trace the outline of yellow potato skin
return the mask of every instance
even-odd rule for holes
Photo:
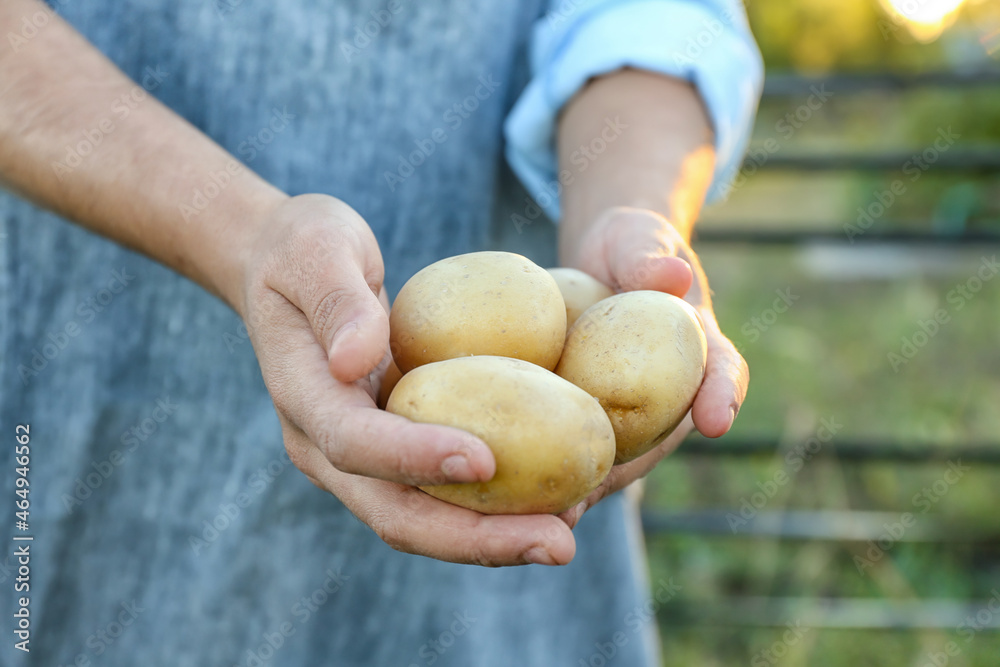
[[[497,355],[525,360],[551,370],[557,365],[566,333],[565,306],[558,286],[550,274],[523,256],[505,252],[477,252],[444,259],[426,267],[412,277],[401,289],[390,312],[390,347],[396,364],[404,374],[423,364],[470,355]]]
[[[391,393],[397,383],[402,376],[401,372],[396,365],[394,361],[390,358],[387,368],[380,385],[377,402],[378,407],[384,409]]]
[[[606,414],[594,398],[551,372],[521,360],[491,356],[454,358],[421,366],[401,377],[390,397],[386,410],[417,422],[440,424],[463,429],[482,439],[492,449],[496,462],[496,475],[488,482],[420,487],[426,493],[450,503],[488,514],[520,514],[559,513],[574,506],[598,487],[610,471],[615,455],[614,432]]]
[[[567,326],[571,327],[586,310],[598,302],[615,294],[613,290],[590,275],[582,271],[572,268],[561,267],[546,269],[556,281],[562,295],[566,307],[567,321]]]
[[[664,293],[649,291],[634,291],[613,296],[596,304],[586,311],[569,331],[557,374],[585,390],[599,401],[609,416],[615,432],[617,448],[616,463],[628,462],[649,451],[678,426],[690,408],[704,377],[707,355],[707,343],[701,321],[693,307],[681,299]]]

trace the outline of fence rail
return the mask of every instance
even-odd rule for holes
[[[832,441],[823,445],[814,456],[818,458],[833,458],[847,462],[890,462],[927,463],[960,460],[964,463],[972,463],[990,465],[1000,465],[1000,443],[970,443],[958,445],[930,444],[911,444],[887,441],[867,440]],[[724,438],[716,440],[697,437],[688,440],[671,456],[692,457],[702,456],[719,457],[780,457],[785,450],[782,443],[772,438]]]
[[[704,625],[746,627],[774,627],[778,628],[898,630],[937,629],[954,631],[964,627],[972,637],[981,632],[1000,630],[1000,613],[995,613],[997,593],[993,598],[963,601],[944,599],[876,600],[865,598],[784,598],[734,597],[716,601],[682,599],[663,605],[657,613],[670,625]]]
[[[1000,630],[1000,613],[992,613],[1000,592],[993,588],[990,600],[731,597],[714,600],[680,599],[663,606],[658,615],[666,624],[723,625],[750,627],[782,627],[794,622],[809,628],[878,629],[913,630],[931,628],[956,630],[969,618],[979,615],[977,632]],[[892,508],[888,511],[800,510],[756,510],[745,517],[738,508],[642,512],[643,528],[651,535],[696,535],[715,538],[829,541],[856,545],[883,538],[886,528],[912,508]],[[1000,90],[1000,68],[903,74],[880,72],[812,77],[786,73],[767,76],[763,95],[773,98],[814,94],[817,89],[835,93],[897,93],[926,88]],[[1000,443],[918,444],[872,440],[826,442],[815,457],[851,463],[889,462],[903,464],[927,464],[953,461],[991,466],[1000,465]],[[948,226],[954,233],[940,232],[941,223],[914,221],[887,222],[849,240],[862,244],[884,243],[917,246],[1000,246],[1000,220],[960,222]],[[751,170],[791,170],[813,173],[841,171],[902,173],[931,146],[909,150],[846,154],[769,154],[764,161],[747,159],[743,165]],[[939,548],[972,547],[978,552],[1000,552],[1000,525],[991,517],[953,517],[924,514],[894,541],[936,544]],[[840,244],[849,241],[840,224],[803,223],[796,228],[749,222],[739,228],[700,228],[697,233],[697,242],[784,245],[819,243]],[[1000,146],[973,146],[960,144],[924,157],[920,170],[951,174],[1000,175]],[[787,444],[775,438],[696,438],[686,441],[674,457],[781,457]],[[991,610],[987,622],[982,621],[982,610]],[[926,231],[906,231],[900,228],[931,228]]]
[[[967,172],[990,173],[1000,171],[1000,146],[991,146],[987,148],[964,148],[956,147],[943,151],[929,147],[916,147],[912,150],[879,153],[837,154],[813,154],[791,155],[779,153],[769,154],[766,160],[758,160],[749,156],[744,162],[744,169],[770,170],[791,170],[815,172],[832,171],[902,171],[906,169],[938,172]],[[922,156],[925,149],[934,151],[933,156]]]
[[[811,93],[814,87],[837,93],[886,92],[900,92],[918,88],[975,88],[1000,86],[1000,68],[950,71],[941,71],[909,74],[881,72],[841,74],[818,77],[785,73],[769,74],[766,79],[763,92],[766,97],[782,97]]]
[[[798,510],[774,511],[758,510],[751,506],[752,512],[745,508],[672,511],[645,511],[642,515],[642,524],[647,533],[654,535],[694,534],[736,538],[779,538],[783,540],[810,540],[852,542],[878,541],[887,535],[887,526],[902,526],[897,535],[891,536],[894,543],[936,543],[1000,545],[1000,527],[991,522],[976,522],[937,515],[923,514],[911,507],[908,511],[915,518],[912,525],[904,526],[901,521],[902,512],[890,512],[827,510],[805,511]]]
[[[842,228],[845,223],[831,223],[822,225],[833,229],[797,229],[793,228],[773,229],[762,229],[772,223],[747,222],[743,224],[744,228],[721,228],[703,227],[695,232],[695,241],[709,243],[730,243],[768,245],[790,245],[814,243],[845,243],[876,244],[880,243],[910,245],[946,245],[963,246],[1000,245],[1000,221],[976,222],[977,227],[995,227],[997,231],[964,230],[954,233],[931,231],[899,231],[894,228],[914,224],[889,221],[880,224],[889,230],[866,230],[864,234],[856,234],[849,238]]]

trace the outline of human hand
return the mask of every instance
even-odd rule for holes
[[[618,291],[649,290],[663,291],[684,298],[696,308],[704,324],[708,348],[706,375],[691,410],[684,420],[662,443],[646,454],[628,463],[615,466],[600,487],[578,505],[561,515],[571,527],[591,507],[605,497],[649,473],[663,458],[673,451],[694,427],[707,437],[719,437],[729,430],[746,395],[749,377],[746,363],[731,341],[721,332],[712,307],[708,282],[697,257],[690,246],[665,217],[647,209],[617,207],[608,210],[595,221],[576,245],[575,256],[563,258],[567,265],[583,270]]]
[[[375,398],[389,359],[388,303],[383,286],[383,264],[375,237],[363,219],[342,201],[322,195],[306,195],[285,200],[269,215],[256,242],[244,259],[246,277],[241,310],[282,425],[285,446],[293,463],[317,486],[333,494],[394,549],[447,561],[494,566],[530,563],[565,564],[575,555],[575,541],[569,528],[555,516],[487,516],[434,499],[414,486],[490,480],[496,470],[492,453],[481,440],[464,431],[442,426],[415,423],[377,408]]]

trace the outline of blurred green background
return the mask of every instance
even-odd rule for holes
[[[1000,246],[901,245],[836,243],[784,246],[696,243],[713,285],[719,322],[748,359],[752,380],[748,398],[728,441],[769,439],[791,448],[815,435],[824,417],[842,424],[834,442],[881,442],[905,445],[1000,445],[1000,278],[985,283],[967,298],[951,291],[971,279]],[[962,632],[957,624],[935,629],[811,628],[792,644],[783,641],[784,627],[753,627],[763,620],[752,603],[762,598],[789,599],[800,605],[783,612],[790,622],[830,618],[813,612],[822,599],[835,598],[883,605],[986,601],[1000,585],[1000,467],[977,463],[929,506],[913,497],[943,478],[947,462],[846,462],[816,457],[794,472],[782,458],[704,457],[678,454],[665,461],[650,477],[644,503],[648,511],[663,512],[737,508],[781,469],[791,477],[763,510],[829,510],[913,512],[921,522],[992,527],[993,539],[978,543],[896,544],[862,574],[853,559],[869,547],[864,542],[782,541],[734,536],[646,535],[653,583],[671,576],[684,590],[659,610],[665,665],[921,666],[939,664],[978,666],[1000,665],[1000,632]],[[1000,67],[1000,1],[967,1],[939,25],[913,26],[879,0],[751,0],[746,6],[769,72],[806,74],[996,70]],[[778,144],[777,155],[922,151],[948,126],[959,135],[955,149],[1000,147],[1000,86],[837,93],[790,135],[780,120],[805,102],[808,95],[764,98],[754,132],[753,147]],[[813,228],[840,232],[900,176],[900,172],[804,172],[763,170],[743,178],[725,203],[708,208],[699,229]],[[935,173],[933,169],[921,175],[870,228],[873,232],[897,229],[951,233],[1000,230],[1000,174]],[[948,317],[905,364],[890,359],[941,308]],[[769,313],[780,290],[797,297],[785,313]],[[912,0],[909,10],[929,11],[955,1]],[[863,613],[848,613],[849,624],[864,625]],[[959,655],[945,655],[949,640],[957,643]]]

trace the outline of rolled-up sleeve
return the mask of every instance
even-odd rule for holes
[[[745,151],[763,83],[763,61],[748,25],[742,3],[738,0],[553,0],[546,15],[535,24],[530,45],[531,79],[504,123],[507,158],[511,167],[550,217],[559,218],[555,141],[557,117],[561,109],[589,79],[627,66],[647,70],[691,81],[700,93],[714,128],[717,164],[708,199],[719,199],[738,170]]]

